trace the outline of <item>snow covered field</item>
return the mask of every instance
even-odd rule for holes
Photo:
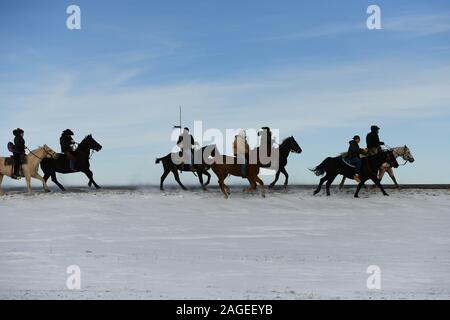
[[[312,196],[312,189],[292,188],[286,193],[282,191],[269,192],[264,200],[256,193],[252,195],[242,194],[241,187],[233,187],[230,199],[224,200],[219,190],[213,186],[206,192],[196,189],[184,192],[174,187],[165,193],[150,187],[136,190],[114,189],[96,191],[81,189],[77,192],[45,194],[38,192],[31,196],[11,191],[0,199],[0,298],[27,299],[85,299],[89,298],[180,299],[317,299],[341,298],[374,299],[450,298],[450,190],[388,190],[390,197],[383,197],[379,191],[361,192],[361,199],[352,199],[353,190],[332,191],[332,196]],[[70,291],[66,287],[66,267],[77,264],[81,269],[81,290]],[[378,265],[381,270],[381,290],[369,290],[366,286],[368,265]]]

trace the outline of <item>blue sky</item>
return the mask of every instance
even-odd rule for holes
[[[416,163],[399,168],[396,173],[400,183],[450,183],[450,169],[444,165],[449,161],[450,76],[450,3],[445,1],[135,1],[3,1],[0,5],[0,139],[6,147],[14,127],[24,127],[28,146],[33,147],[46,143],[59,150],[59,133],[68,127],[74,130],[78,141],[91,132],[105,148],[94,156],[92,167],[100,184],[158,184],[162,168],[153,163],[155,158],[169,152],[174,144],[170,139],[172,125],[177,122],[179,104],[184,108],[183,124],[192,127],[194,120],[202,120],[204,128],[256,128],[266,125],[280,129],[281,137],[294,135],[304,151],[301,155],[291,155],[288,166],[292,183],[317,183],[317,178],[307,170],[321,162],[326,157],[346,150],[350,138],[357,133],[364,137],[372,123],[382,127],[380,138],[391,146],[409,145],[416,159]],[[66,7],[75,3],[81,7],[81,30],[67,30],[66,25]],[[366,9],[372,3],[381,7],[382,30],[368,30]],[[79,174],[61,178],[64,183],[84,183],[86,179]],[[190,182],[196,181],[184,173],[183,180]],[[24,183],[7,181],[13,185]]]

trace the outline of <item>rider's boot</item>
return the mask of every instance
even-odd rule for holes
[[[69,163],[70,169],[72,172],[76,172],[75,166],[75,162],[74,160],[70,160]]]

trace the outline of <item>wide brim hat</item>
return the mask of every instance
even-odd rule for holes
[[[62,132],[64,135],[74,135],[74,133],[69,129],[67,129]]]
[[[13,135],[16,136],[24,133],[24,130],[23,130],[19,128],[18,128],[14,130],[13,131]]]

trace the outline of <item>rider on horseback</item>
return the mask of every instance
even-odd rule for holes
[[[237,164],[240,164],[241,172],[242,176],[245,178],[247,175],[248,158],[249,152],[249,146],[247,142],[245,130],[241,129],[243,130],[240,130],[238,135],[235,136],[235,139],[233,143],[233,153],[235,157],[236,155],[237,160]]]
[[[75,134],[69,129],[65,129],[62,133],[60,140],[61,149],[62,153],[66,155],[66,156],[69,161],[70,170],[74,172],[76,171],[75,167],[76,157],[74,150],[76,142],[74,141],[72,137]]]
[[[258,134],[261,138],[260,149],[261,154],[263,155],[267,155],[267,158],[271,156],[272,147],[274,142],[276,141],[272,137],[272,132],[269,127],[262,127]]]
[[[371,127],[371,132],[367,134],[366,138],[366,142],[369,156],[374,155],[380,152],[381,150],[381,145],[384,145],[384,142],[381,142],[379,138],[379,132],[380,128],[378,126],[374,125],[372,126]]]
[[[17,180],[20,176],[20,169],[22,162],[22,160],[25,155],[25,147],[24,132],[22,129],[18,128],[14,130],[13,131],[13,135],[15,136],[14,141],[13,151],[14,163],[14,174],[10,177]]]
[[[179,137],[177,142],[177,146],[181,149],[181,151],[183,158],[184,170],[192,170],[193,168],[193,147],[194,145],[198,145],[198,142],[195,142],[193,137],[190,133],[189,128],[185,127],[182,134]]]
[[[360,148],[359,145],[360,141],[360,137],[357,135],[353,137],[353,138],[349,143],[349,148],[348,148],[346,161],[350,164],[355,166],[356,175],[353,177],[358,183],[360,182],[360,178],[362,163],[360,157],[361,154],[366,154],[365,150]]]

